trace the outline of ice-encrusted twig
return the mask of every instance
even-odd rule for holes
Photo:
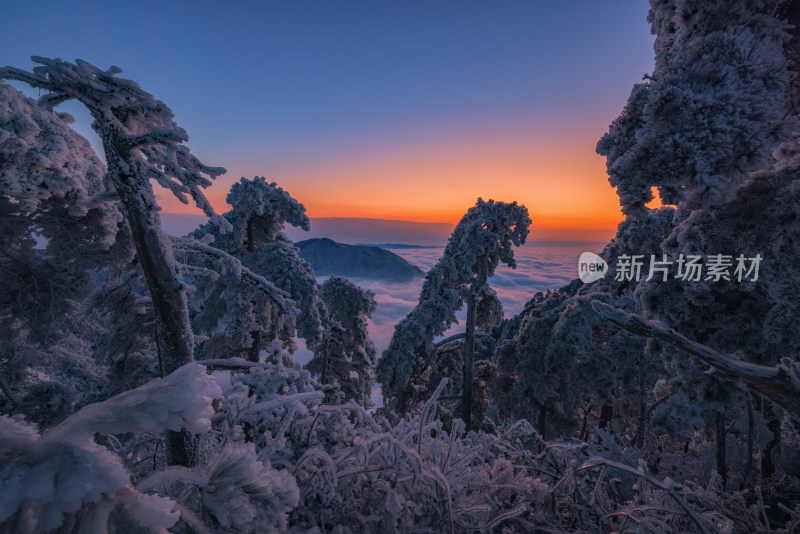
[[[668,479],[664,481],[660,481],[648,475],[642,470],[611,460],[599,457],[594,457],[581,465],[577,470],[584,470],[597,467],[608,467],[628,473],[642,479],[664,491],[674,499],[703,534],[710,534],[710,533],[705,523],[675,489],[682,487],[675,483],[670,484]]]

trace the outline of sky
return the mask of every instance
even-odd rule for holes
[[[0,36],[0,64],[32,69],[31,55],[86,60],[104,69],[112,65],[172,107],[178,124],[189,131],[191,151],[205,163],[229,169],[206,193],[218,211],[225,211],[227,189],[241,177],[264,176],[277,183],[305,205],[311,218],[371,218],[455,224],[478,197],[523,203],[534,221],[532,235],[546,238],[549,232],[581,239],[583,230],[612,232],[621,216],[616,195],[607,181],[604,159],[594,153],[595,144],[624,106],[632,85],[653,69],[653,53],[645,0],[598,2],[429,0],[419,1],[169,2],[16,2],[0,0],[0,16],[5,21]],[[78,118],[75,129],[92,138],[87,114],[74,102],[61,107]],[[165,212],[198,213],[164,193],[158,197]]]

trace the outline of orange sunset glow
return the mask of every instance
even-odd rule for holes
[[[256,154],[244,165],[233,166],[209,189],[208,196],[217,211],[226,211],[225,197],[230,184],[242,176],[264,175],[286,189],[305,206],[310,217],[350,217],[450,223],[455,224],[478,197],[520,202],[528,208],[533,220],[532,235],[554,231],[561,237],[580,240],[582,231],[600,231],[603,236],[614,230],[622,217],[615,192],[607,180],[604,158],[594,153],[594,145],[601,132],[551,132],[547,135],[535,132],[527,134],[484,136],[455,135],[444,141],[422,138],[393,146],[355,148],[316,160],[296,160],[278,167],[259,163]],[[196,212],[180,204],[166,195],[159,195],[167,212]]]

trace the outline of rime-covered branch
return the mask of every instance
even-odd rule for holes
[[[690,340],[659,322],[650,320],[622,311],[600,302],[593,302],[592,307],[599,314],[628,331],[640,336],[657,338],[694,357],[711,366],[714,375],[730,381],[742,381],[749,389],[761,394],[787,410],[796,418],[800,419],[800,380],[788,369],[783,366],[771,367],[745,362],[728,357],[706,346]]]
[[[271,351],[273,341],[279,340],[280,346],[293,347],[297,314],[295,303],[287,292],[279,288],[275,284],[244,266],[240,260],[225,251],[190,238],[172,238],[171,242],[187,283],[193,286],[189,301],[193,327],[201,338],[197,348],[197,358],[202,359],[217,359],[247,354],[249,361],[258,361],[262,350]]]
[[[159,431],[166,428],[175,431],[182,427],[196,433],[207,431],[210,427],[210,417],[214,413],[210,402],[221,395],[221,390],[200,365],[194,363],[182,367],[164,378],[155,379],[136,389],[125,392],[102,402],[88,405],[56,427],[43,434],[42,439],[58,441],[72,441],[76,439],[90,439],[94,433],[108,434],[113,433]]]
[[[604,471],[608,467],[627,473],[644,480],[663,491],[678,503],[680,507],[698,528],[702,534],[711,534],[705,522],[700,518],[696,510],[690,507],[686,500],[682,497],[678,491],[682,486],[669,480],[660,481],[648,475],[642,471],[616,461],[600,457],[593,457],[578,468],[581,470],[595,468],[602,466]],[[598,479],[597,488],[602,479],[602,475]]]
[[[242,280],[254,289],[262,293],[270,299],[282,312],[291,314],[294,307],[289,294],[276,286],[271,282],[242,265],[239,260],[222,250],[204,244],[194,239],[175,237],[171,237],[174,249],[179,252],[195,254],[206,258],[214,262],[224,264],[227,268],[234,269],[240,275]]]
[[[435,350],[457,342],[462,340],[466,338],[466,333],[462,332],[447,337],[435,343],[434,343],[433,347]],[[476,338],[483,337],[487,335],[482,332],[476,332]]]
[[[4,79],[21,81],[33,87],[41,89],[52,90],[54,86],[45,77],[13,67],[7,66],[3,68],[0,68],[0,79]],[[48,100],[51,98],[59,98],[46,95],[44,96],[48,96]]]

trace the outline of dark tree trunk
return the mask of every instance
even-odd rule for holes
[[[608,428],[613,417],[613,406],[608,404],[603,404],[601,407],[601,411],[600,415],[599,426],[600,428],[604,429]]]
[[[648,418],[647,407],[645,402],[644,393],[640,387],[639,396],[639,418],[637,432],[634,439],[634,445],[638,448],[642,448],[644,443],[645,434],[647,430],[647,422]]]
[[[717,413],[716,422],[716,458],[717,470],[722,482],[722,490],[726,489],[727,485],[726,438],[726,429],[725,425],[726,421],[724,413],[720,411]]]
[[[468,433],[472,428],[473,390],[473,370],[475,347],[475,330],[477,297],[479,292],[488,281],[487,266],[481,262],[477,267],[476,278],[472,281],[466,301],[467,307],[466,330],[463,354],[464,364],[462,400],[462,413],[466,427]]]
[[[329,359],[331,351],[331,335],[329,332],[327,335],[324,352],[322,356],[322,367],[320,379],[320,384],[328,384],[329,366],[330,364]]]
[[[588,423],[589,417],[592,411],[593,405],[585,405],[583,409],[583,419],[580,433],[579,437],[580,441],[585,441],[587,438],[588,427]]]
[[[179,432],[167,430],[165,433],[165,445],[166,461],[168,465],[173,465],[189,467],[196,465],[197,459],[197,455],[198,441],[197,437],[191,434],[182,428]]]
[[[248,352],[248,361],[255,362],[259,361],[260,352],[260,348],[261,330],[256,330],[251,332],[252,344]]]
[[[464,381],[462,393],[462,413],[466,427],[468,433],[472,428],[473,380],[474,345],[475,337],[476,305],[476,292],[470,291],[467,301],[466,336],[464,346],[463,356],[464,362]]]
[[[762,401],[764,408],[763,412],[766,419],[768,428],[773,437],[765,448],[764,451],[761,464],[761,476],[763,479],[768,478],[776,473],[776,467],[773,461],[773,452],[780,447],[781,441],[781,423],[780,419],[769,402]]]
[[[741,477],[741,482],[742,486],[741,489],[745,489],[747,486],[747,481],[751,471],[753,462],[754,444],[754,409],[750,393],[747,392],[748,423],[747,452],[747,458],[743,473]]]
[[[548,403],[546,400],[541,406],[539,411],[538,424],[538,430],[541,435],[543,441],[547,441],[547,421]]]

